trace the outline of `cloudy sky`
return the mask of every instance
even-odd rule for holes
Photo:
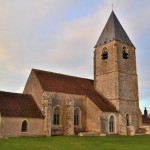
[[[32,68],[34,68],[71,75],[89,78],[93,78],[93,55],[94,47],[107,20],[112,10],[112,2],[114,5],[114,10],[117,16],[136,48],[137,60],[137,66],[139,82],[139,87],[140,107],[142,111],[146,105],[150,113],[150,46],[149,42],[150,38],[150,1],[148,0],[92,0],[14,0],[0,0],[0,91],[22,92],[30,72]]]

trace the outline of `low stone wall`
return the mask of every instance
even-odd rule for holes
[[[138,133],[141,134],[146,134],[150,135],[150,126],[145,126],[147,125],[143,126],[140,126],[138,130]]]
[[[128,126],[127,129],[127,135],[132,136],[136,135],[135,134],[135,127],[133,126]]]

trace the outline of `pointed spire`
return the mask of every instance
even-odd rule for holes
[[[120,23],[115,14],[113,10],[112,11],[112,12],[102,32],[95,47],[99,46],[99,45],[103,44],[112,40],[117,40],[128,44],[134,46],[128,36]]]
[[[145,106],[144,115],[146,117],[148,117],[148,113],[146,108]]]

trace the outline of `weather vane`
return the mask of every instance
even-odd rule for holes
[[[112,4],[112,11],[113,9],[113,2]]]

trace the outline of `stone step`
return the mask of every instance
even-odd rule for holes
[[[100,133],[96,132],[81,132],[77,135],[82,136],[100,136]]]

